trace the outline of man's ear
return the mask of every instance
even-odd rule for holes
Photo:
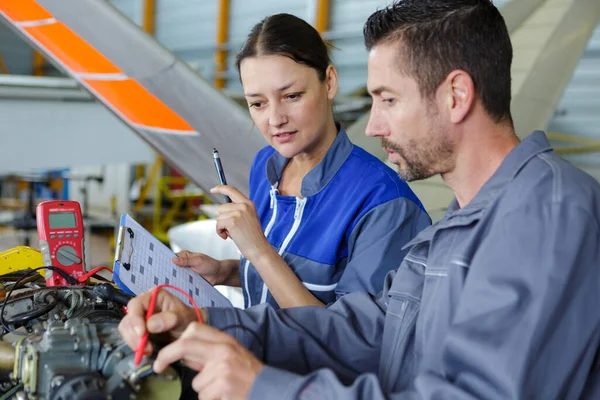
[[[475,99],[475,92],[473,80],[467,72],[460,70],[454,70],[448,74],[443,84],[445,89],[444,92],[446,106],[452,123],[457,124],[463,122],[473,107]]]
[[[337,93],[338,89],[338,76],[337,71],[333,65],[329,65],[326,70],[325,77],[325,83],[327,87],[327,94],[329,101],[333,100]]]

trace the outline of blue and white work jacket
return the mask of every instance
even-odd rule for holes
[[[269,146],[263,148],[254,159],[250,174],[250,198],[254,203],[266,238],[292,269],[307,289],[323,303],[329,304],[348,292],[365,291],[375,294],[381,290],[387,272],[397,268],[404,255],[403,246],[432,222],[421,203],[406,183],[399,178],[396,172],[372,155],[351,142],[342,127],[322,161],[303,178],[300,197],[284,196],[278,193],[277,187],[288,160]],[[242,257],[240,264],[240,278],[246,307],[266,302],[278,306],[258,272],[248,260]]]

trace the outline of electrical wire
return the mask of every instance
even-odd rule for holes
[[[156,286],[153,290],[146,316],[146,323],[153,314],[156,303],[159,290],[164,287],[172,289],[177,291],[184,295],[192,304],[197,318],[200,323],[203,323],[202,317],[199,308],[192,297],[187,293],[178,287],[168,284],[162,284]],[[240,324],[232,324],[219,329],[224,332],[230,329],[240,329],[251,334],[259,347],[260,348],[261,360],[264,361],[266,355],[265,348],[261,339],[256,332],[253,331],[249,328]],[[134,361],[134,365],[138,366],[148,339],[148,333],[146,330],[146,334],[141,339],[135,351],[136,355],[136,360]]]
[[[25,333],[19,332],[9,327],[9,323],[5,320],[4,315],[5,309],[13,292],[24,279],[32,275],[36,272],[40,270],[45,269],[50,270],[57,273],[63,277],[69,284],[73,285],[77,285],[77,280],[66,273],[59,268],[51,266],[42,266],[30,270],[25,274],[18,279],[12,286],[5,298],[0,311],[0,323],[3,328],[8,332],[18,335],[23,336],[28,336],[30,333]]]
[[[93,277],[101,279],[107,281],[106,279],[98,275],[96,276],[97,273],[102,270],[106,270],[112,274],[113,271],[109,268],[105,266],[98,266],[85,274],[77,278],[77,282],[80,283],[85,283],[89,278]]]
[[[3,317],[4,322],[9,325],[13,325],[21,323],[25,323],[30,321],[43,315],[48,313],[55,308],[58,303],[58,299],[50,295],[52,298],[52,300],[42,308],[35,308],[31,311],[26,313],[19,314],[19,315],[11,319],[7,319]]]
[[[168,284],[161,284],[154,287],[146,315],[146,323],[153,314],[156,303],[159,290],[163,288],[168,288],[179,292],[187,298],[192,304],[197,318],[200,323],[203,322],[201,314],[199,309],[193,297],[178,287]],[[139,365],[144,352],[148,339],[149,334],[146,329],[146,333],[142,337],[135,351],[134,365],[137,366]]]
[[[69,299],[71,300],[70,302],[70,306],[65,312],[65,316],[70,319],[78,307],[79,309],[80,303],[82,304],[84,300],[83,301],[82,297],[78,291],[71,290],[66,293],[64,299],[65,301]]]
[[[23,383],[19,383],[4,394],[0,397],[0,400],[7,400],[14,396],[17,392],[23,388]]]

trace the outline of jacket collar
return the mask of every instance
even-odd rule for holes
[[[552,151],[552,148],[543,131],[534,131],[516,146],[507,156],[496,171],[482,187],[473,200],[462,209],[459,206],[455,198],[449,207],[445,217],[441,220],[420,232],[417,236],[402,248],[408,248],[419,243],[431,240],[437,231],[450,227],[465,226],[480,218],[482,212],[498,195],[531,159],[542,153]]]
[[[336,123],[338,129],[338,133],[334,141],[323,158],[304,178],[302,183],[301,192],[302,196],[306,197],[314,195],[324,188],[342,166],[352,151],[353,145],[350,141],[344,129],[340,124]],[[272,187],[277,187],[286,166],[290,159],[284,157],[276,151],[275,151],[266,162],[266,175],[269,182]]]
[[[472,201],[461,210],[456,199],[454,199],[449,208],[447,214],[448,217],[454,214],[469,214],[486,207],[493,198],[508,185],[525,165],[533,158],[542,153],[552,151],[552,148],[543,131],[534,131],[516,146],[507,156],[496,171],[482,187]]]

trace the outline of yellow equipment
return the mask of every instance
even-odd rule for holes
[[[43,266],[43,262],[41,252],[30,247],[24,246],[18,246],[0,253],[0,275],[4,275],[10,273],[22,270],[31,269]],[[45,278],[45,270],[39,270],[38,272]]]

